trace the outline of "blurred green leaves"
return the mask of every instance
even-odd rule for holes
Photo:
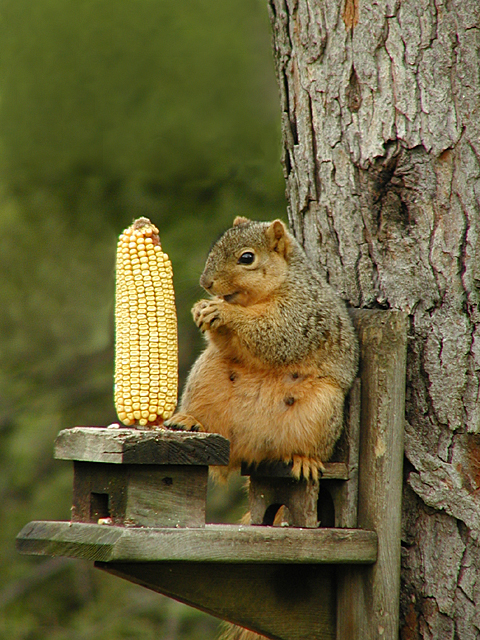
[[[99,572],[82,563],[44,561],[16,555],[13,541],[20,528],[31,519],[69,519],[71,466],[52,459],[53,441],[58,430],[79,424],[107,424],[115,419],[112,399],[114,262],[116,237],[135,218],[145,214],[159,227],[163,248],[172,258],[179,319],[181,380],[202,345],[188,309],[202,294],[197,282],[210,244],[237,214],[265,220],[284,215],[284,185],[280,167],[279,114],[266,7],[260,0],[53,0],[1,0],[0,5],[0,359],[0,488],[2,527],[0,539],[0,638],[42,640],[115,638],[208,640],[217,626],[206,616]],[[209,514],[222,522],[240,516],[243,494],[237,481],[231,488],[212,489]]]
[[[0,121],[6,163],[5,170],[16,183],[57,183],[78,173],[109,176],[113,182],[126,178],[157,196],[170,194],[173,183],[185,198],[194,194],[208,198],[220,185],[249,166],[255,167],[265,180],[278,182],[276,89],[269,57],[266,12],[257,0],[245,0],[240,3],[203,0],[187,0],[181,3],[171,0],[4,0],[0,24],[3,47],[2,75],[3,93]],[[251,189],[271,190],[272,185],[255,185]]]

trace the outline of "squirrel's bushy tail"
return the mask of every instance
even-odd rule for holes
[[[224,623],[223,628],[219,636],[218,635],[218,640],[266,640],[266,637],[255,633],[246,629],[233,625],[229,623]]]

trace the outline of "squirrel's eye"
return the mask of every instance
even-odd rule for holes
[[[241,264],[248,265],[252,264],[255,258],[254,254],[249,251],[245,251],[247,252],[242,253],[240,257],[238,259],[238,264]]]

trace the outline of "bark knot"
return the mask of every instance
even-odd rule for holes
[[[352,66],[352,71],[350,77],[349,83],[346,89],[346,98],[349,109],[353,112],[357,112],[359,110],[362,103],[361,90],[361,86],[358,77],[354,68]]]

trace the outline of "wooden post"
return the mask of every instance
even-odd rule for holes
[[[352,314],[358,334],[361,348],[361,421],[358,520],[359,528],[375,530],[378,536],[378,561],[370,567],[360,567],[351,571],[347,568],[339,572],[337,640],[349,640],[358,638],[364,640],[398,640],[401,543],[401,512],[405,407],[406,335],[407,314],[397,311],[358,310]]]
[[[345,430],[334,455],[334,459],[338,458],[344,461],[347,469],[347,477],[343,480],[332,480],[323,484],[330,493],[333,500],[335,516],[334,526],[338,527],[357,528],[358,494],[359,452],[360,430],[361,395],[361,380],[356,378],[346,399],[345,416]]]

